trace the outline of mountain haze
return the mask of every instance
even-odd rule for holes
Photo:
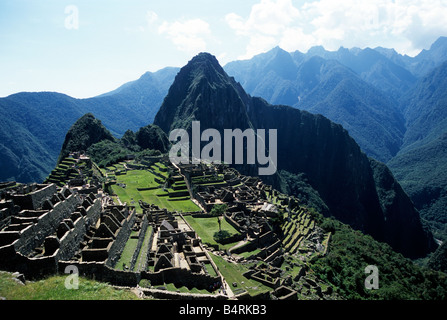
[[[389,160],[398,152],[401,145],[404,133],[404,120],[397,107],[397,100],[388,96],[377,87],[366,81],[360,76],[366,72],[360,68],[366,58],[356,62],[351,59],[354,55],[348,51],[345,55],[340,54],[338,61],[323,49],[314,48],[306,55],[296,52],[291,54],[279,48],[275,48],[269,52],[257,56],[250,60],[233,62],[226,65],[224,69],[238,80],[250,95],[262,97],[272,104],[284,104],[315,113],[319,113],[344,126],[368,155],[385,162]],[[351,67],[357,66],[357,73],[344,64],[345,60],[351,62]],[[375,65],[369,66],[365,65],[364,69],[370,71]],[[380,79],[376,78],[378,83],[383,83]]]
[[[92,113],[95,117],[99,118],[115,137],[120,137],[129,129],[135,131],[153,121],[154,117],[160,106],[174,77],[178,70],[174,68],[167,68],[154,73],[147,72],[138,80],[128,83],[109,93],[96,97],[85,99],[76,99],[63,94],[50,92],[19,93],[0,99],[0,164],[0,181],[14,180],[20,182],[42,182],[55,166],[66,134],[75,121],[87,113]]]
[[[116,141],[106,140],[92,146],[103,159],[105,164],[130,152],[141,152],[146,147],[167,151],[166,133],[177,127],[190,129],[191,121],[200,120],[202,129],[215,128],[222,132],[228,128],[278,128],[278,172],[263,179],[285,192],[291,192],[326,214],[332,214],[399,247],[412,247],[410,256],[431,250],[433,244],[422,234],[418,212],[439,240],[447,241],[447,176],[446,171],[447,129],[446,99],[447,85],[447,37],[440,37],[430,48],[413,57],[399,54],[393,48],[341,48],[336,51],[328,51],[322,47],[315,47],[306,52],[287,52],[278,47],[247,60],[230,62],[223,67],[209,54],[198,55],[182,68],[166,68],[156,72],[146,72],[138,79],[102,95],[87,99],[77,99],[55,92],[18,93],[0,99],[0,181],[42,182],[55,166],[67,132],[77,120],[89,112],[104,125]],[[245,165],[240,168],[247,175],[257,174],[257,167]],[[154,145],[145,145],[152,138],[159,142]],[[151,125],[154,120],[163,130]]]
[[[447,61],[422,78],[412,92],[402,103],[402,108],[405,112],[407,130],[404,139],[404,144],[398,155],[389,162],[390,167],[411,197],[417,207],[421,212],[422,216],[433,225],[442,239],[446,240],[445,232],[447,227],[447,213],[446,209],[447,201],[447,89]]]
[[[390,243],[396,250],[413,257],[424,255],[433,248],[433,241],[423,229],[416,210],[405,211],[414,207],[404,192],[394,192],[398,183],[389,171],[378,178],[377,185],[374,176],[374,170],[368,158],[361,150],[355,141],[342,126],[333,122],[321,115],[316,115],[287,106],[279,105],[271,105],[261,98],[254,98],[244,92],[241,85],[227,75],[214,56],[206,53],[201,53],[192,59],[177,75],[153,123],[169,134],[170,130],[178,128],[188,129],[192,121],[200,121],[201,129],[214,128],[220,131],[227,129],[278,129],[278,170],[284,170],[293,174],[305,174],[308,182],[319,194],[333,216],[384,241]],[[380,198],[385,192],[389,201],[399,204],[395,206],[385,204]],[[271,182],[280,184],[281,177],[277,175],[277,179],[266,178]],[[252,168],[248,166],[241,169],[252,174]],[[393,230],[393,236],[389,237],[387,230]],[[393,215],[396,219],[384,219]],[[384,192],[379,194],[378,187]],[[385,183],[385,178],[392,182]]]
[[[416,58],[399,54],[393,49],[377,48],[373,49],[345,48],[332,52],[316,46],[305,53],[297,51],[289,53],[278,47],[266,53],[249,60],[231,62],[224,67],[228,74],[235,77],[249,94],[262,97],[270,103],[288,105],[322,114],[345,127],[368,155],[386,163],[396,152],[396,146],[402,145],[402,113],[396,116],[395,109],[407,104],[392,103],[398,98],[405,99],[417,79],[447,59],[447,37],[441,37],[427,50],[423,50]],[[125,84],[117,89],[99,96],[87,99],[75,99],[62,94],[49,92],[19,93],[0,99],[0,114],[3,124],[0,134],[0,160],[10,165],[0,167],[0,180],[16,180],[20,182],[42,181],[53,168],[63,142],[63,137],[72,124],[83,115],[89,112],[100,118],[115,137],[120,137],[129,129],[134,131],[152,122],[179,68],[166,68],[154,73],[148,72],[136,80]],[[335,83],[347,76],[345,80],[356,82],[355,88],[364,88],[365,90],[353,90],[351,95],[343,96],[350,87]],[[346,102],[353,107],[360,105],[354,117],[341,102]],[[322,62],[316,63],[311,58],[322,58]],[[365,91],[368,98],[359,101]],[[373,88],[381,92],[376,95]],[[302,104],[307,99],[308,103]]]

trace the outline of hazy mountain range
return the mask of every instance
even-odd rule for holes
[[[406,220],[398,215],[407,209],[408,215],[416,217],[411,204],[405,198],[407,192],[424,218],[434,227],[439,238],[445,237],[447,193],[445,146],[447,140],[446,117],[446,82],[447,38],[442,37],[416,57],[403,56],[391,49],[346,49],[330,52],[321,47],[312,48],[307,53],[295,52],[290,53],[277,48],[248,60],[231,62],[222,68],[225,72],[213,70],[194,76],[194,86],[185,88],[189,80],[173,81],[181,76],[179,68],[166,68],[154,73],[146,73],[138,80],[128,83],[113,91],[91,99],[76,99],[62,94],[49,92],[19,93],[0,99],[0,180],[15,180],[21,182],[43,181],[54,167],[67,132],[75,121],[87,113],[93,113],[115,137],[120,137],[129,129],[135,131],[154,122],[166,131],[172,124],[195,118],[204,122],[204,127],[217,126],[213,119],[228,119],[221,124],[263,127],[285,126],[286,133],[278,141],[284,153],[279,153],[278,163],[282,163],[283,176],[276,182],[285,184],[285,188],[294,189],[293,181],[303,183],[323,200],[321,207],[327,207],[345,220],[353,217],[342,217],[349,210],[364,210],[353,223],[386,237],[388,226]],[[212,101],[231,101],[232,111],[216,108]],[[291,150],[281,142],[295,141],[299,147]],[[390,171],[380,162],[387,163],[403,188],[394,179]],[[429,244],[426,240],[419,250],[426,251]],[[382,222],[376,225],[365,222],[369,219]],[[171,112],[162,112],[156,117],[157,111],[171,108]],[[423,238],[420,227],[416,226],[419,239]],[[238,114],[237,122],[228,122]],[[360,150],[378,161],[367,158]],[[174,112],[183,112],[185,117],[181,117]],[[348,210],[349,200],[354,205]],[[343,181],[348,176],[353,181]],[[372,214],[383,216],[373,218]]]
[[[277,162],[278,174],[273,177],[260,176],[263,180],[288,193],[294,193],[293,188],[297,183],[307,184],[307,188],[318,194],[319,203],[327,209],[326,213],[389,244],[396,250],[412,257],[423,256],[434,248],[433,238],[423,228],[418,213],[410,200],[385,165],[367,157],[344,128],[321,115],[317,115],[288,106],[272,105],[261,98],[252,97],[245,92],[241,85],[226,73],[213,55],[202,53],[191,60],[178,74],[153,122],[167,133],[176,128],[191,129],[191,121],[200,121],[201,130],[212,128],[224,133],[224,129],[277,129]],[[237,168],[245,174],[255,175],[257,171],[251,165],[242,165]],[[314,207],[319,204],[310,201],[308,205]]]

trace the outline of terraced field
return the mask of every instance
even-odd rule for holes
[[[135,205],[138,212],[142,213],[142,209],[139,205],[139,200],[159,206],[161,208],[165,208],[170,211],[193,212],[201,210],[191,201],[185,185],[183,189],[179,189],[167,188],[163,188],[164,182],[168,176],[166,172],[160,170],[161,166],[152,166],[150,170],[128,170],[128,171],[116,176],[116,184],[112,186],[112,190],[118,197],[122,203],[126,202],[131,205]],[[175,196],[180,193],[182,196]]]
[[[238,243],[231,243],[223,245],[216,242],[213,237],[214,233],[219,231],[218,221],[217,223],[217,217],[195,218],[191,216],[184,216],[185,219],[191,227],[195,230],[202,240],[203,242],[211,245],[218,246],[224,250],[231,248]],[[223,218],[221,221],[221,229],[227,231],[231,235],[239,234],[240,233]]]
[[[64,186],[69,180],[77,178],[79,174],[78,170],[73,167],[76,163],[76,160],[72,158],[65,158],[56,168],[52,170],[52,171],[45,181],[45,183],[54,183],[60,187]],[[86,163],[78,163],[78,167],[85,176],[89,176],[90,169],[86,165]]]
[[[284,238],[282,243],[285,251],[292,254],[297,252],[303,240],[314,230],[315,224],[314,220],[312,218],[304,209],[300,209],[299,213],[292,213],[283,225],[282,230],[284,234]]]

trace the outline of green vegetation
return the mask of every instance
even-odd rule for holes
[[[74,152],[85,151],[92,145],[99,142],[107,140],[112,142],[116,140],[111,133],[102,125],[101,121],[95,118],[93,114],[87,113],[75,122],[71,128],[67,132],[58,161],[58,163],[68,156],[70,152]]]
[[[138,238],[131,237],[137,233],[133,231],[131,235],[127,241],[120,258],[115,267],[116,269],[125,270],[126,265],[129,269],[131,265],[131,260],[136,249],[138,242]]]
[[[446,299],[447,274],[416,266],[412,261],[393,251],[389,245],[378,242],[371,237],[353,229],[331,218],[325,218],[321,226],[324,230],[332,233],[328,252],[326,256],[316,260],[310,267],[311,272],[319,278],[333,286],[334,291],[348,299],[386,299],[395,299],[399,300],[418,299],[442,300]],[[377,267],[379,271],[379,290],[366,290],[364,283],[366,278],[365,269],[369,264]]]
[[[125,147],[122,142],[114,142],[106,140],[94,144],[87,149],[87,153],[92,159],[99,167],[104,168],[127,159],[129,155],[134,156],[137,161],[144,160],[145,157],[160,156],[161,152],[155,149],[141,149],[138,145],[129,147]]]
[[[99,282],[79,277],[79,288],[70,290],[65,287],[66,276],[58,275],[49,277],[35,282],[27,281],[25,285],[20,284],[15,281],[10,273],[6,272],[0,272],[0,296],[4,297],[8,300],[138,300],[138,298],[132,291],[125,289],[118,289],[111,286],[106,283]]]
[[[231,235],[227,230],[220,230],[216,232],[215,232],[213,236],[213,238],[216,242],[221,243],[227,239],[228,239],[232,236]]]
[[[306,206],[310,208],[315,208],[319,212],[323,214],[328,213],[329,209],[321,198],[319,193],[309,184],[308,180],[303,173],[298,174],[294,174],[289,172],[285,170],[281,170],[279,173],[282,182],[281,191],[285,194],[293,195],[300,199],[301,203]]]
[[[392,160],[389,165],[401,185],[412,199],[416,207],[420,212],[421,216],[430,226],[435,237],[443,241],[447,241],[447,217],[445,209],[447,205],[447,166],[447,135],[443,135],[422,145],[401,153]]]
[[[216,217],[195,218],[191,216],[184,216],[185,219],[190,225],[198,234],[201,238],[203,243],[218,247],[224,250],[234,247],[235,243],[231,243],[223,245],[218,243],[214,237],[215,233],[219,231],[219,225],[218,221]],[[223,218],[221,221],[221,230],[226,231],[230,237],[240,233]]]
[[[158,126],[152,124],[141,128],[136,132],[135,136],[137,145],[142,149],[157,150],[162,153],[166,153],[169,151],[170,143],[166,133],[161,130]]]
[[[149,225],[144,236],[143,244],[138,254],[134,270],[140,270],[140,266],[144,266],[146,263],[145,259],[147,259],[147,255],[145,253],[149,252],[150,236],[152,232],[153,228],[153,227]]]
[[[162,188],[157,188],[160,185],[156,180],[161,178],[147,170],[130,170],[125,174],[117,176],[117,184],[110,187],[123,203],[126,202],[131,205],[135,205],[138,211],[143,212],[139,205],[139,200],[157,205],[161,208],[165,208],[171,211],[194,212],[200,210],[189,198],[176,201],[169,197],[169,192],[164,192]],[[156,189],[145,190],[148,188],[156,188]]]
[[[228,205],[226,204],[220,204],[218,205],[214,205],[211,211],[210,210],[210,215],[213,216],[221,216],[225,213],[228,208]]]
[[[91,146],[87,150],[87,154],[89,154],[91,158],[100,168],[104,168],[112,164],[117,163],[126,159],[127,155],[130,153],[128,149],[125,148],[118,143],[106,140],[105,140]]]
[[[247,265],[238,264],[226,261],[226,260],[219,256],[212,254],[211,253],[211,257],[228,284],[233,287],[230,288],[234,293],[238,293],[238,289],[243,289],[239,291],[247,291],[251,296],[255,296],[259,294],[264,293],[271,290],[270,288],[254,280],[245,278],[242,274],[249,270]],[[237,288],[232,286],[233,282],[237,284]]]

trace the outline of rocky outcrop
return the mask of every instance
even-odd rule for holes
[[[66,135],[59,158],[58,162],[62,161],[66,157],[72,152],[85,151],[92,145],[98,142],[105,140],[115,141],[115,139],[111,133],[104,127],[100,120],[96,119],[93,114],[87,112],[84,116],[77,120],[69,130]]]

